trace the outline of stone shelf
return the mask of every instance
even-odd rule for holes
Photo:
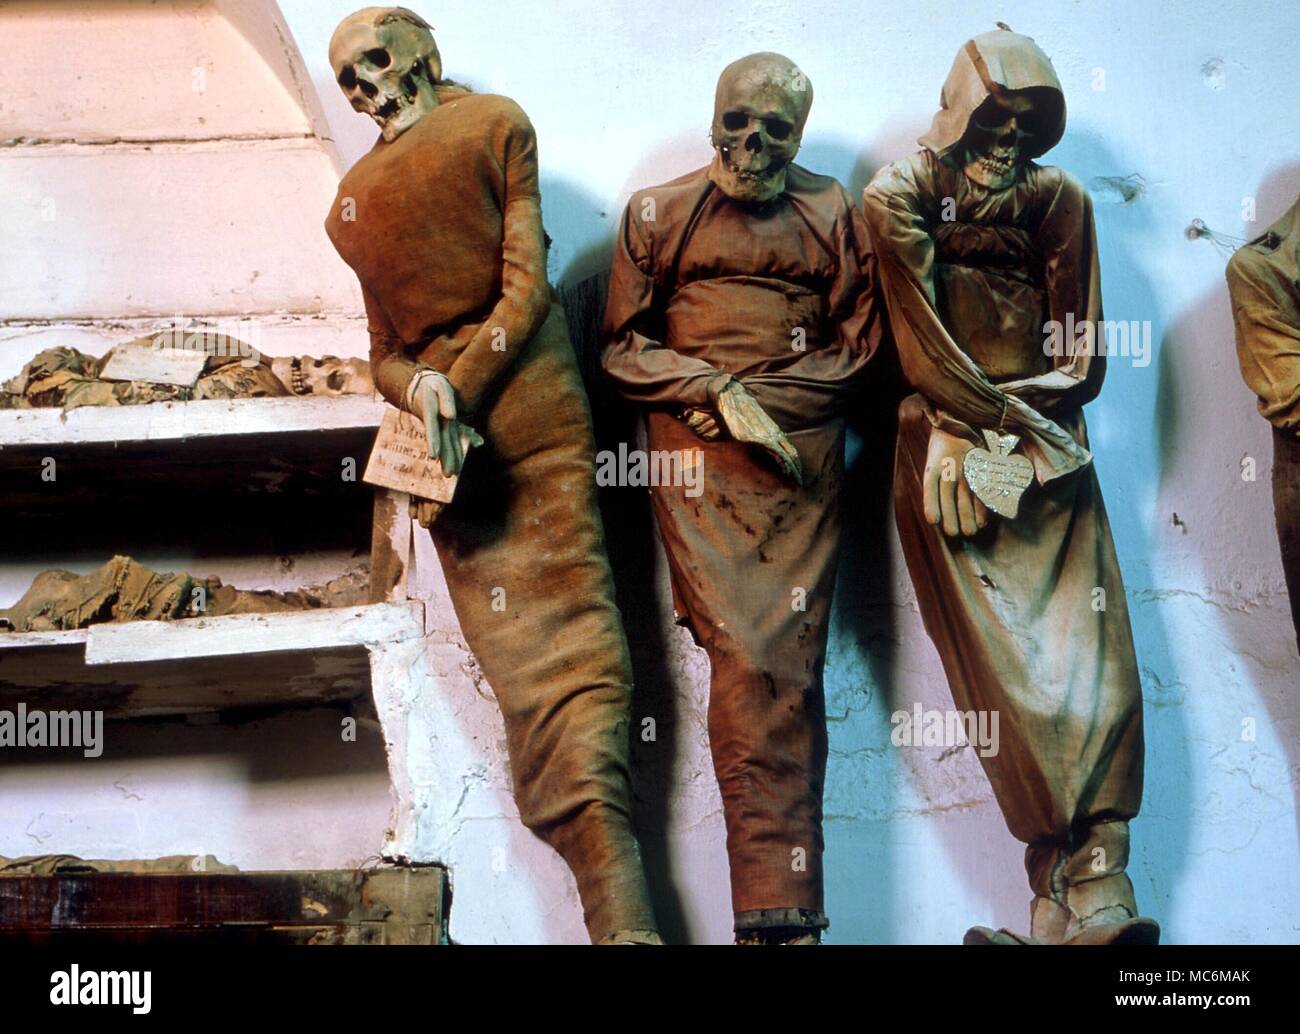
[[[97,625],[75,631],[0,633],[0,708],[12,710],[21,701],[30,709],[103,710],[109,720],[261,708],[305,707],[351,700],[371,691],[372,657],[393,644],[423,637],[424,607],[418,600],[306,611]]]
[[[386,403],[377,396],[350,396],[251,398],[156,403],[136,406],[102,407],[86,406],[67,411],[56,409],[0,410],[0,469],[8,468],[29,449],[50,446],[77,445],[123,445],[241,437],[316,434],[379,428]]]
[[[279,538],[294,537],[317,546],[321,537],[364,542],[376,493],[360,480],[386,405],[378,396],[354,396],[290,397],[155,403],[135,406],[0,411],[0,472],[6,516],[19,532],[0,545],[0,555],[13,554],[16,543],[24,555],[56,555],[65,543],[77,542],[89,553],[129,552],[147,542],[163,548],[189,542],[241,540],[258,527]],[[310,519],[323,511],[333,515],[328,523]]]

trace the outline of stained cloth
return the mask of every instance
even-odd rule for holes
[[[459,414],[487,440],[467,458],[456,495],[430,528],[461,629],[502,709],[520,819],[559,850],[575,874],[589,932],[594,941],[655,927],[632,823],[628,762],[632,675],[596,503],[594,444],[588,405],[563,317],[547,281],[534,128],[518,105],[506,98],[440,86],[438,106],[392,142],[379,141],[344,177],[325,229],[362,284],[371,334],[371,363],[376,384],[389,403],[400,405],[411,377],[423,366],[444,373],[455,388]]]
[[[710,657],[709,740],[723,801],[736,928],[824,926],[822,800],[826,755],[823,668],[841,522],[839,500],[843,475],[844,411],[883,335],[881,311],[873,293],[874,261],[861,219],[836,181],[790,165],[784,194],[757,208],[732,201],[709,180],[707,168],[632,196],[619,231],[604,322],[603,367],[624,397],[647,408],[648,450],[694,456],[703,465],[702,494],[691,497],[683,484],[651,488],[654,517],[669,561],[675,611]],[[733,440],[704,441],[676,416],[684,406],[709,407],[732,378],[739,380],[786,433],[803,462],[803,485],[784,478],[764,452]]]
[[[1273,493],[1276,523],[1294,625],[1300,646],[1300,200],[1262,235],[1240,248],[1229,262],[1226,274],[1232,303],[1238,360],[1244,380],[1257,395],[1259,411],[1274,427]]]
[[[992,92],[1031,87],[1061,93],[1049,60],[1030,40],[1004,30],[979,36],[962,50],[944,87],[942,109],[920,152],[880,170],[864,193],[864,212],[880,261],[880,278],[903,371],[917,392],[901,405],[895,481],[896,520],[924,624],[937,647],[958,709],[999,713],[1001,743],[996,754],[981,759],[1012,834],[1029,845],[1025,858],[1035,892],[1086,914],[1115,901],[1133,909],[1127,876],[1128,819],[1137,814],[1142,794],[1143,742],[1140,684],[1123,584],[1081,410],[1100,390],[1106,361],[1098,347],[1047,349],[1049,321],[1059,321],[1068,347],[1070,326],[1101,325],[1100,277],[1090,199],[1079,183],[1059,169],[1027,162],[1013,186],[994,191],[969,181],[952,154],[974,112]],[[988,528],[973,538],[949,538],[923,517],[923,478],[931,429],[936,426],[981,445],[977,430],[999,428],[1019,435],[1036,474],[1014,521],[991,516]],[[1032,404],[998,384],[1035,378]],[[1096,844],[1104,844],[1104,866],[1084,864]]]

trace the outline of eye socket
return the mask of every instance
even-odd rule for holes
[[[990,97],[977,109],[971,119],[971,124],[977,129],[987,133],[995,133],[1001,131],[1011,119],[1015,119],[1017,129],[1022,136],[1030,137],[1040,135],[1048,131],[1055,112],[1042,102],[1031,106],[1022,106],[1022,110],[1017,110],[1003,103],[996,97]]]
[[[357,78],[354,69],[350,66],[343,69],[339,74],[337,80],[338,84],[345,90],[350,90],[356,86]]]
[[[738,111],[731,111],[724,114],[722,119],[722,123],[725,129],[734,133],[747,127],[749,121],[748,117],[745,113]]]
[[[1047,113],[1034,110],[1018,116],[1017,124],[1022,136],[1028,137],[1041,135],[1047,130],[1049,118]]]
[[[1001,129],[1014,115],[1013,111],[997,102],[996,98],[990,98],[977,109],[971,120],[974,125],[981,130],[991,132]]]
[[[379,68],[386,68],[391,62],[391,58],[387,50],[383,48],[375,48],[364,52],[363,57],[369,62]]]
[[[794,126],[790,123],[780,119],[768,119],[765,123],[769,136],[776,140],[785,140],[789,138],[793,131]]]

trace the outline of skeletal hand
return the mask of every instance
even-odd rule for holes
[[[482,438],[471,428],[457,420],[455,394],[452,385],[444,375],[435,371],[425,370],[417,374],[407,391],[408,409],[425,423],[430,457],[439,461],[444,474],[449,477],[459,475],[464,459],[462,436],[466,437],[474,444],[482,444]]]
[[[739,441],[757,445],[771,454],[784,474],[799,484],[803,483],[801,462],[797,452],[784,433],[739,381],[732,380],[717,396],[717,410],[731,436]]]
[[[693,407],[684,411],[681,417],[702,439],[710,441],[716,440],[721,436],[722,430],[717,421],[717,414],[713,411],[703,408]]]
[[[963,465],[966,453],[975,446],[969,441],[932,426],[923,478],[923,504],[925,520],[930,524],[940,526],[948,537],[974,536],[988,524],[988,510],[970,489],[964,474]]]
[[[441,512],[445,504],[441,502],[412,496],[410,500],[409,512],[411,517],[417,520],[422,527],[429,528]]]

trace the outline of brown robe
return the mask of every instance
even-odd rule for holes
[[[618,234],[604,327],[604,368],[625,397],[648,407],[647,436],[650,451],[701,450],[703,494],[693,499],[680,487],[652,487],[652,507],[669,562],[675,610],[711,659],[709,738],[724,807],[736,929],[823,926],[822,797],[827,748],[822,677],[839,539],[844,427],[841,414],[883,332],[873,292],[874,261],[862,222],[837,182],[791,165],[784,194],[756,209],[733,201],[712,184],[705,169],[633,195]],[[708,407],[733,376],[741,382],[790,438],[803,463],[804,483],[796,486],[759,449],[730,440],[704,441],[676,416],[684,406]]]
[[[655,928],[632,826],[628,762],[631,670],[596,503],[593,436],[587,400],[559,305],[552,305],[541,220],[535,134],[523,111],[509,99],[439,86],[440,105],[391,143],[382,140],[345,175],[326,226],[332,241],[362,282],[369,317],[372,367],[377,386],[388,401],[399,406],[411,378],[421,366],[444,372],[456,390],[459,412],[487,441],[469,455],[455,496],[430,529],[461,628],[502,708],[520,819],[554,845],[574,871],[593,941]]]
[[[895,481],[896,520],[925,627],[937,646],[958,709],[1000,713],[1000,748],[981,760],[1012,834],[1029,845],[1026,858],[1033,890],[1083,918],[1118,903],[1136,913],[1127,876],[1128,828],[1142,795],[1143,744],[1140,684],[1121,575],[1080,408],[1098,394],[1104,374],[1104,355],[1045,355],[1046,323],[1101,321],[1100,275],[1089,196],[1068,173],[1028,161],[1014,185],[997,192],[970,182],[960,167],[960,142],[970,116],[995,85],[1061,92],[1046,56],[1023,37],[1004,31],[978,36],[958,55],[925,149],[880,171],[864,192],[864,211],[880,261],[881,281],[904,373],[917,392],[901,405]],[[989,527],[972,539],[949,538],[924,517],[922,484],[933,425],[981,444],[977,431],[997,427],[1019,435],[1037,474],[1014,520],[990,515]],[[999,387],[999,382],[1043,376],[1039,410]],[[1056,143],[1064,129],[1063,97],[1057,120],[1048,119],[1033,158]],[[1041,109],[1054,111],[1049,94]]]
[[[1300,646],[1300,200],[1265,233],[1238,250],[1229,262],[1226,274],[1232,303],[1238,359],[1245,383],[1257,394],[1259,411],[1274,427],[1273,493],[1276,523],[1297,640]]]

